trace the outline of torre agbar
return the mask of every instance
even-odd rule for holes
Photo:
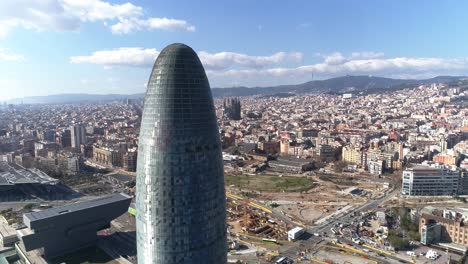
[[[166,47],[159,55],[152,69],[145,98],[139,142],[136,200],[137,212],[137,246],[139,263],[156,263],[160,264],[187,263],[199,264],[206,263],[221,264],[227,262],[226,221],[224,178],[220,139],[211,90],[203,67],[196,53],[189,47],[183,44],[173,44]]]

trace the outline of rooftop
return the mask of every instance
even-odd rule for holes
[[[135,179],[135,178],[125,174],[117,173],[113,173],[115,174],[109,174],[107,175],[119,181],[120,182],[129,182]]]
[[[41,211],[28,213],[23,216],[31,221],[31,222],[49,218],[64,214],[66,214],[86,209],[101,206],[110,203],[131,199],[131,197],[125,194],[121,193],[120,194],[116,194],[88,201],[81,202],[77,203],[54,208],[48,209]]]
[[[277,160],[273,160],[269,163],[278,164],[290,166],[302,166],[308,164],[312,162],[312,160],[308,159],[302,159],[294,157],[290,156],[292,157],[278,157]]]
[[[0,185],[30,184],[55,184],[59,181],[49,176],[45,173],[37,169],[33,168],[28,169],[21,166],[17,164],[0,161]]]
[[[0,224],[0,238],[10,237],[12,236],[16,236],[16,230],[10,226],[6,224]]]

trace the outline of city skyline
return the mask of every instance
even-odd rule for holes
[[[229,246],[229,262],[290,263],[301,257],[303,263],[339,261],[405,263],[424,262],[447,263],[447,259],[460,260],[467,245],[468,144],[467,79],[433,79],[424,84],[417,82],[383,92],[326,92],[255,95],[215,98],[213,107],[211,97],[218,89],[210,91],[202,66],[195,53],[191,49],[187,56],[167,56],[162,52],[151,77],[147,98],[58,104],[0,104],[0,215],[8,221],[1,221],[3,244],[11,248],[0,256],[0,260],[18,255],[31,260],[38,257],[47,261],[49,257],[23,239],[36,228],[24,216],[31,212],[42,214],[53,212],[66,215],[70,212],[61,208],[122,192],[136,198],[125,213],[107,225],[103,222],[92,223],[80,218],[78,230],[91,231],[84,238],[98,237],[98,241],[91,244],[109,255],[109,261],[119,256],[133,263],[152,263],[153,256],[168,257],[173,262],[187,263],[186,259],[207,255],[186,253],[212,245]],[[83,254],[80,248],[69,253],[62,245],[53,248],[59,259],[57,263],[68,262],[70,255],[83,259],[77,263],[91,263],[94,255]],[[40,233],[48,237],[35,247],[46,247],[61,240],[54,239],[70,222],[61,225]],[[451,242],[461,248],[451,253],[431,245]],[[226,244],[211,241],[222,236]],[[218,217],[225,208],[226,222]],[[29,229],[16,230],[23,222]],[[224,183],[216,176],[224,172]]]
[[[468,52],[466,31],[468,2],[427,0],[300,0],[290,1],[248,0],[228,1],[158,0],[0,0],[0,263],[28,263],[235,264],[354,263],[468,263]]]
[[[195,48],[205,67],[212,87],[261,86],[296,83],[344,75],[372,75],[397,78],[425,78],[440,75],[464,75],[468,67],[466,49],[458,45],[465,41],[462,25],[467,23],[462,10],[466,10],[466,3],[443,3],[434,1],[394,2],[376,2],[315,1],[311,4],[301,0],[289,6],[264,1],[227,3],[208,1],[203,3],[162,1],[155,4],[149,1],[111,1],[91,0],[87,1],[59,0],[38,1],[25,0],[20,2],[3,0],[0,4],[0,86],[2,90],[0,101],[18,97],[82,92],[87,93],[140,93],[144,91],[152,62],[164,46],[172,42],[186,42]],[[189,13],[183,10],[194,10]]]

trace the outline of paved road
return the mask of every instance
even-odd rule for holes
[[[322,234],[325,231],[329,231],[337,222],[346,223],[351,221],[351,215],[355,212],[358,214],[364,212],[375,209],[382,204],[387,201],[393,198],[398,194],[399,190],[394,190],[389,193],[381,198],[376,200],[370,200],[362,205],[355,208],[332,219],[321,225],[308,227],[306,229],[309,235],[305,240],[301,240],[296,242],[291,246],[281,250],[281,254],[293,259],[297,258],[297,252],[301,251],[305,248],[318,248],[318,245],[328,242],[329,239],[321,240],[321,238],[316,237],[311,234],[318,233]],[[371,252],[371,256],[379,259],[379,262],[385,262],[389,263],[388,258],[392,259],[393,262],[401,260],[397,258],[390,256],[383,257]],[[352,242],[349,240],[345,239],[346,244]]]

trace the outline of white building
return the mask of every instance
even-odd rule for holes
[[[379,176],[383,174],[383,161],[381,160],[372,160],[368,162],[368,169],[369,173],[375,175],[379,175]]]
[[[419,165],[414,166],[403,171],[402,180],[402,195],[419,196],[431,196],[454,195],[458,193],[459,177],[459,172],[440,168],[434,168],[429,166]]]
[[[79,173],[80,171],[80,163],[78,157],[68,157],[67,160],[67,174],[70,175],[75,175]]]
[[[8,153],[0,155],[0,161],[9,162],[7,163],[12,163],[14,160],[14,153]]]
[[[293,241],[300,237],[305,231],[304,228],[300,227],[296,227],[288,231],[288,239],[289,241]]]

